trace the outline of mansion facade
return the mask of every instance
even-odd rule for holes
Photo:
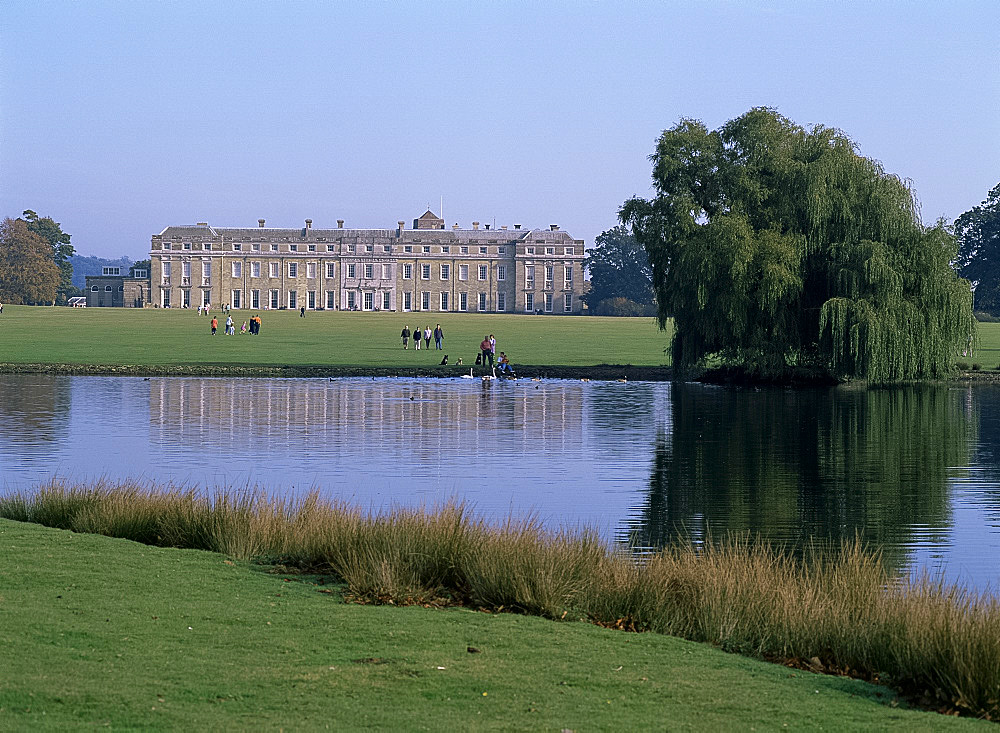
[[[471,229],[445,228],[445,221],[428,210],[408,229],[401,220],[395,229],[347,229],[341,219],[333,229],[313,228],[309,218],[301,229],[269,228],[261,218],[256,228],[223,228],[202,224],[168,227],[151,239],[150,295],[153,306],[173,308],[228,305],[235,309],[318,309],[337,310],[581,314],[583,289],[584,244],[553,224],[546,230],[484,226],[474,221]]]

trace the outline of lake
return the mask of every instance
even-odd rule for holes
[[[131,478],[205,488],[261,488],[272,494],[301,495],[312,489],[371,508],[436,504],[457,496],[486,518],[532,514],[549,527],[591,526],[608,538],[650,549],[678,539],[699,542],[734,531],[755,532],[789,547],[858,536],[882,548],[889,564],[901,572],[929,571],[983,590],[1000,588],[1000,387],[944,385],[871,390],[852,387],[813,389],[734,389],[692,384],[579,382],[562,380],[483,382],[463,379],[235,380],[231,379],[79,377],[0,375],[0,487],[5,491],[30,488],[55,477],[73,481]]]

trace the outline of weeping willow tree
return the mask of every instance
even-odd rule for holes
[[[652,269],[661,327],[671,315],[675,319],[672,347],[675,368],[682,372],[714,363],[737,367],[754,376],[779,379],[795,367],[818,369],[836,378],[861,378],[883,383],[907,379],[940,377],[952,371],[957,354],[971,347],[975,326],[970,285],[952,270],[956,243],[943,222],[928,228],[921,223],[912,191],[900,178],[886,173],[878,162],[859,155],[852,141],[836,129],[820,126],[806,130],[768,108],[756,108],[711,132],[699,121],[686,119],[662,134],[652,157],[655,198],[633,198],[624,204],[619,216],[646,249]]]

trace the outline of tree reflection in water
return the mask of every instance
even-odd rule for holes
[[[965,392],[940,385],[873,390],[852,387],[816,390],[735,390],[678,384],[671,388],[672,429],[657,434],[648,497],[619,537],[639,548],[657,548],[674,541],[700,541],[734,532],[747,532],[798,549],[809,543],[853,539],[856,535],[882,548],[889,567],[902,567],[916,531],[926,540],[938,540],[951,523],[948,497],[950,468],[968,465],[975,420],[965,409]]]

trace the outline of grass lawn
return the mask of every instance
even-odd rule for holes
[[[654,634],[629,634],[584,624],[470,611],[344,604],[335,587],[315,584],[315,579],[273,574],[210,552],[154,548],[128,541],[0,520],[0,729],[60,730],[99,726],[151,729],[258,729],[293,728],[440,730],[691,730],[813,728],[922,730],[987,728],[991,724],[895,707],[892,691],[859,681],[807,673],[723,653],[710,647]]]
[[[660,332],[653,318],[629,318],[451,314],[310,312],[302,319],[296,311],[262,311],[261,335],[222,336],[223,315],[218,336],[210,336],[209,318],[198,316],[196,310],[125,309],[7,306],[0,318],[0,362],[22,364],[183,365],[303,365],[385,367],[427,367],[439,364],[442,354],[448,354],[452,364],[461,356],[466,364],[472,364],[484,335],[493,333],[497,339],[497,349],[505,351],[514,364],[580,366],[603,364],[631,364],[637,366],[659,366],[668,363],[669,333]],[[404,325],[434,328],[440,322],[445,333],[445,351],[425,350],[402,349],[399,335]],[[246,310],[232,313],[238,327],[251,313]]]

